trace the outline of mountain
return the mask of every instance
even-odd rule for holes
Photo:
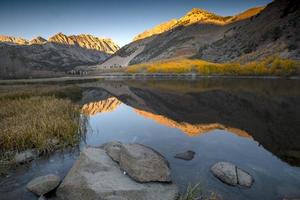
[[[29,42],[30,45],[35,44],[43,44],[47,42],[47,40],[41,37],[37,37],[33,39]]]
[[[262,59],[271,55],[277,54],[284,58],[288,58],[298,60],[300,59],[300,2],[295,0],[276,0],[271,3],[258,15],[245,21],[241,24],[231,27],[221,39],[199,49],[199,52],[196,57],[202,59],[219,62],[236,61],[244,62]]]
[[[214,14],[202,9],[194,8],[193,9],[180,19],[173,19],[167,22],[161,24],[138,35],[134,38],[134,41],[144,39],[170,30],[180,26],[187,26],[196,23],[218,24],[225,24],[228,19],[228,17],[224,17]]]
[[[299,26],[299,1],[293,0],[276,0],[265,7],[252,8],[234,16],[222,17],[201,9],[194,9],[178,20],[172,20],[157,26],[135,37],[133,42],[123,47],[102,64],[97,65],[97,69],[104,69],[113,66],[125,67],[129,65],[140,63],[177,58],[196,58],[218,62],[228,62],[237,61],[246,62],[264,58],[274,54],[278,54],[285,58],[300,59],[299,46],[300,37]]]
[[[14,37],[2,35],[0,35],[0,42],[3,42],[12,44],[27,45],[29,43],[26,39]]]
[[[7,44],[29,45],[35,44],[54,43],[66,45],[71,45],[78,46],[83,48],[95,50],[107,53],[108,54],[112,54],[119,50],[119,46],[115,43],[114,43],[112,39],[108,38],[103,38],[95,37],[91,35],[87,34],[73,35],[68,36],[62,33],[58,33],[47,40],[41,37],[37,37],[29,41],[25,39],[21,38],[16,38],[16,37],[0,35],[0,42],[9,43]]]
[[[62,75],[78,66],[94,65],[103,61],[120,48],[110,39],[102,39],[89,35],[67,36],[61,33],[51,36],[48,41],[40,36],[29,41],[25,39],[6,36],[0,36],[0,78],[17,78],[40,77],[58,76]]]
[[[108,53],[108,54],[112,54],[116,52],[119,48],[119,46],[114,43],[111,39],[100,38],[92,36],[93,35],[84,34],[67,36],[61,33],[59,33],[49,38],[48,42],[52,42],[69,45],[74,45],[89,49],[92,49]]]

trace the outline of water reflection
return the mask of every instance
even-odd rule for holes
[[[201,183],[203,190],[217,192],[225,199],[280,199],[300,196],[300,103],[300,81],[277,80],[211,79],[197,81],[103,81],[83,83],[77,85],[82,88],[82,99],[78,103],[82,104],[83,120],[83,132],[87,132],[81,143],[80,149],[88,145],[97,146],[109,141],[118,140],[126,143],[133,142],[141,143],[150,146],[163,154],[171,164],[173,178],[182,190],[190,183]],[[56,173],[64,177],[77,157],[79,149],[68,152],[58,152],[48,157],[42,157],[23,167],[13,171],[6,177],[0,177],[0,199],[30,199],[36,198],[25,187],[27,182],[37,176],[49,173]],[[215,163],[223,160],[232,162],[249,172],[255,178],[255,183],[251,189],[245,190],[228,186],[222,183],[212,175],[209,169]],[[189,162],[173,158],[175,154],[192,149],[196,154],[194,159]]]
[[[162,124],[172,128],[176,128],[190,136],[196,136],[217,129],[226,130],[242,137],[253,138],[261,145],[283,160],[293,165],[300,166],[300,108],[299,104],[300,100],[298,82],[281,82],[277,80],[271,81],[250,81],[244,82],[241,80],[227,82],[225,81],[207,81],[201,82],[177,82],[173,83],[160,81],[142,82],[133,81],[103,82],[91,85],[84,85],[84,87],[94,87],[90,92],[102,92],[107,93],[133,108],[136,113],[144,117],[149,118],[160,124]],[[97,102],[102,105],[109,105],[111,101],[111,96],[105,100]],[[292,85],[287,91],[286,85]],[[111,108],[103,107],[103,111]],[[88,107],[87,103],[84,107]]]

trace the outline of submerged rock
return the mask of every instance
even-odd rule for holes
[[[47,175],[38,177],[29,182],[26,187],[27,187],[28,190],[34,193],[39,196],[41,196],[55,189],[59,184],[61,180],[59,176],[51,174]]]
[[[171,182],[171,172],[168,163],[162,155],[150,148],[143,145],[137,144],[122,144],[120,152],[120,166],[123,170],[127,172],[130,177],[137,181],[142,182],[149,182],[153,181],[164,182]]]
[[[31,149],[24,151],[16,154],[14,159],[16,163],[21,164],[28,162],[29,162],[35,159],[38,155],[36,151],[37,150]]]
[[[195,152],[193,151],[189,151],[191,150],[184,152],[183,153],[179,153],[175,155],[175,158],[186,160],[192,160],[194,158]]]
[[[118,164],[111,159],[103,149],[95,148],[87,148],[82,151],[78,159],[57,190],[57,195],[59,199],[69,200],[79,200],[83,199],[88,200],[100,199],[111,200],[176,200],[178,193],[178,189],[175,184],[167,183],[139,183],[133,180],[128,176],[123,174]]]
[[[212,173],[219,179],[223,182],[229,185],[233,186],[237,186],[239,185],[245,187],[251,187],[254,181],[253,179],[248,173],[234,165],[234,164],[227,162],[219,162],[215,164],[211,167],[211,169]]]

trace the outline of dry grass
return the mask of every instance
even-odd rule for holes
[[[201,75],[279,75],[284,76],[299,75],[300,70],[300,63],[296,61],[285,59],[280,58],[276,56],[272,56],[263,60],[244,64],[236,63],[214,63],[201,60],[181,59],[161,61],[150,63],[139,64],[130,66],[127,68],[126,72],[131,73],[191,73],[191,72],[200,74]]]
[[[47,97],[32,97],[24,99],[16,99],[12,100],[8,99],[0,100],[1,109],[0,110],[0,139],[1,137],[0,146],[0,150],[3,151],[11,150],[16,151],[20,151],[31,148],[35,148],[43,152],[51,151],[53,147],[52,139],[56,139],[59,140],[61,145],[74,145],[78,140],[78,132],[80,123],[80,115],[79,108],[69,100],[63,99],[58,99],[52,96]]]
[[[199,182],[198,184],[191,186],[193,185],[189,185],[187,188],[185,193],[179,196],[180,197],[176,200],[216,200],[220,199],[216,193],[209,193],[211,194],[207,196],[202,194],[202,192]]]

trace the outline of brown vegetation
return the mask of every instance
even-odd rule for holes
[[[80,135],[81,129],[80,107],[67,98],[76,99],[79,93],[76,88],[52,86],[34,86],[30,87],[26,86],[2,86],[0,89],[1,93],[0,98],[0,139],[0,152],[13,151],[22,151],[28,149],[34,148],[42,152],[49,152],[61,146],[71,145],[72,146],[78,143]],[[54,139],[58,142],[53,142]]]

